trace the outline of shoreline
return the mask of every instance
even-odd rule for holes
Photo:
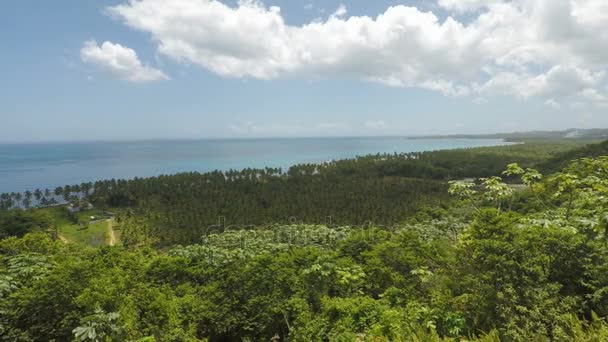
[[[217,171],[274,168],[280,168],[286,172],[290,167],[305,164],[322,164],[327,162],[354,159],[367,156],[402,154],[513,145],[503,139],[450,139],[457,144],[450,144],[448,139],[419,139],[415,142],[405,138],[386,138],[311,138],[307,140],[290,139],[286,140],[268,139],[258,140],[254,142],[243,140],[226,142],[220,141],[207,142],[183,141],[173,144],[162,141],[152,142],[127,143],[121,142],[93,144],[69,143],[61,146],[53,145],[13,145],[5,151],[13,152],[13,170],[9,158],[6,166],[0,165],[0,172],[5,175],[5,184],[0,183],[0,193],[33,191],[37,188],[41,189],[114,179],[128,180],[191,172],[206,173]],[[19,153],[26,153],[43,156],[41,160],[30,160]],[[88,155],[100,149],[104,151],[98,156]],[[16,146],[20,146],[20,151],[14,151]],[[252,148],[256,155],[249,153]],[[89,153],[89,147],[95,151]]]

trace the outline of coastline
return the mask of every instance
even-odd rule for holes
[[[291,166],[302,164],[317,164],[332,160],[350,159],[370,155],[421,152],[510,145],[511,143],[501,139],[422,139],[412,140],[405,137],[353,138],[301,138],[279,139],[168,141],[78,143],[0,145],[0,172],[4,176],[0,181],[0,193],[32,191],[39,189],[111,179],[133,179],[188,172],[202,172],[237,170],[252,168],[279,167],[286,171]]]

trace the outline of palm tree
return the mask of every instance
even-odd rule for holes
[[[40,189],[36,189],[34,193],[35,199],[38,201],[40,201],[41,198],[43,193],[42,192]]]
[[[63,197],[66,202],[68,202],[69,201],[72,189],[71,188],[69,185],[66,185],[63,189]]]
[[[54,195],[57,196],[61,196],[63,193],[63,188],[61,187],[56,187],[54,191]]]
[[[29,209],[31,205],[32,202],[31,197],[30,195],[29,197],[25,197],[23,200],[23,204],[26,209]]]
[[[33,195],[31,191],[27,190],[25,193],[24,200],[23,198],[23,203],[26,209],[28,210],[32,203],[32,197]]]
[[[82,183],[80,186],[81,191],[83,194],[84,198],[88,198],[90,190],[91,190],[93,186],[92,183],[88,182],[89,183]]]
[[[11,195],[7,193],[2,193],[0,196],[1,200],[1,204],[0,207],[3,209],[9,209],[12,207],[13,203]]]
[[[21,203],[22,195],[20,192],[15,192],[17,193],[13,193],[13,197],[17,206],[20,208],[21,207]]]

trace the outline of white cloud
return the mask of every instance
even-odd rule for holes
[[[346,7],[344,4],[340,4],[338,8],[336,10],[332,15],[332,17],[339,18],[344,17],[348,12]]]
[[[447,10],[452,11],[459,13],[473,12],[489,7],[490,5],[503,2],[503,0],[438,0],[439,6]]]
[[[85,42],[80,52],[81,60],[113,75],[118,78],[133,82],[142,82],[162,80],[166,80],[170,78],[162,71],[142,64],[134,50],[124,46],[106,41],[100,46],[93,40]]]
[[[364,126],[369,129],[382,129],[386,128],[387,125],[386,125],[385,121],[381,120],[369,120],[364,123]]]
[[[592,89],[604,97],[608,62],[608,6],[606,0],[438,0],[441,7],[456,14],[471,12],[467,22],[448,17],[443,21],[433,13],[402,5],[387,8],[385,12],[375,17],[361,16],[348,16],[344,6],[325,19],[298,26],[286,23],[278,7],[266,7],[260,1],[242,0],[233,8],[219,1],[203,0],[132,0],[127,3],[109,8],[110,13],[130,27],[151,34],[160,54],[182,63],[197,65],[225,77],[267,79],[296,76],[314,78],[344,77],[376,82],[397,87],[416,87],[437,91],[450,96],[470,96],[474,98],[508,95],[524,99],[539,97],[545,100],[566,97],[580,97],[581,90]]]
[[[316,125],[314,128],[317,131],[323,131],[338,132],[345,131],[350,129],[350,126],[344,123],[334,122],[324,122]]]
[[[229,130],[237,134],[249,136],[272,136],[276,137],[295,136],[321,136],[331,134],[343,135],[352,132],[351,126],[345,123],[335,122],[324,122],[316,124],[307,124],[299,122],[280,122],[260,123],[248,121],[244,121],[228,125]]]
[[[579,92],[590,87],[594,87],[599,86],[601,81],[604,77],[604,71],[594,72],[573,66],[556,65],[546,72],[538,74],[532,74],[528,72],[522,72],[506,71],[495,73],[491,79],[481,86],[476,88],[478,92],[489,94],[508,94],[523,98],[528,98],[538,96],[554,96],[565,97],[577,94]]]
[[[598,90],[592,88],[588,88],[583,90],[579,93],[579,94],[581,98],[588,102],[590,102],[598,106],[603,107],[608,107],[608,96],[599,92]]]
[[[561,109],[561,107],[560,103],[555,100],[556,99],[550,98],[544,102],[544,104],[552,108],[557,110]]]

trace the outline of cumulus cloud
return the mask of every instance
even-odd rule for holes
[[[344,17],[348,12],[346,7],[344,4],[340,4],[339,6],[333,14],[332,16],[337,18]]]
[[[438,5],[443,8],[447,10],[452,11],[459,13],[474,12],[488,7],[494,4],[503,2],[503,0],[438,0]]]
[[[242,0],[232,7],[216,0],[131,0],[126,3],[108,8],[109,13],[130,27],[151,34],[160,54],[180,63],[194,64],[225,77],[267,79],[296,76],[317,78],[330,77],[344,77],[382,83],[390,86],[424,88],[452,96],[469,96],[476,98],[499,95],[509,95],[524,99],[539,97],[545,100],[564,97],[599,102],[605,95],[605,72],[608,67],[608,30],[604,29],[608,21],[608,6],[606,0],[438,0],[438,5],[455,15],[470,11],[472,17],[463,22],[451,16],[441,19],[434,13],[402,5],[390,7],[376,17],[347,15],[346,7],[342,6],[329,17],[302,25],[289,25],[277,6],[267,7],[258,1]],[[595,90],[598,96],[593,96],[588,89]]]
[[[491,79],[481,86],[477,88],[477,91],[483,93],[498,93],[509,94],[523,98],[527,98],[539,96],[543,97],[550,96],[569,97],[591,87],[599,86],[604,77],[604,71],[593,72],[589,70],[580,68],[570,65],[557,65],[543,73],[537,74],[532,74],[525,72],[521,72],[505,71],[497,73]]]
[[[107,41],[100,45],[96,42],[92,40],[85,42],[80,52],[81,60],[111,74],[117,78],[133,82],[145,82],[170,79],[163,71],[142,64],[134,50],[124,46]]]

